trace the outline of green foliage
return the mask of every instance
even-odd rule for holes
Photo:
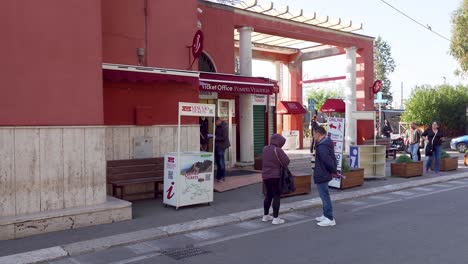
[[[411,156],[404,154],[400,156],[396,159],[396,161],[394,162],[399,163],[410,163],[414,161],[409,157]]]
[[[339,98],[343,99],[343,96],[338,93],[338,91],[334,90],[329,90],[327,91],[323,89],[315,89],[317,90],[312,89],[307,96],[308,99],[314,99],[315,104],[314,105],[316,109],[320,109],[328,98]]]
[[[465,127],[467,123],[465,116],[466,114],[466,105],[468,105],[468,86],[459,85],[455,87],[454,86],[446,85],[435,86],[435,87],[425,85],[415,87],[405,105],[405,111],[402,116],[402,121],[409,122],[415,122],[418,124],[430,125],[435,120],[440,121],[445,134],[450,137],[464,134]]]
[[[467,151],[466,149],[465,154],[468,154],[468,150]]]
[[[452,17],[452,22],[453,26],[452,31],[452,35],[450,49],[450,53],[459,63],[461,67],[461,71],[468,74],[468,0],[464,0],[460,6],[454,13]]]
[[[379,36],[374,42],[374,75],[376,79],[382,80],[382,86],[381,90],[383,99],[387,99],[390,104],[393,100],[393,96],[390,90],[391,86],[391,82],[388,77],[389,74],[393,72],[396,66],[391,54],[391,49],[390,45]]]
[[[441,157],[442,159],[446,158],[450,158],[451,157],[450,154],[445,151],[442,151]]]
[[[342,160],[342,173],[345,173],[350,171],[350,166],[348,162],[347,163],[344,157]]]

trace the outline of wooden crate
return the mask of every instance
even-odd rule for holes
[[[342,174],[347,177],[346,178],[341,180],[341,188],[339,189],[345,189],[360,186],[364,183],[364,169],[360,168],[356,168],[358,169],[351,169],[351,171]]]
[[[392,176],[408,178],[413,177],[421,176],[423,173],[423,162],[421,161],[413,161],[415,162],[403,163],[391,163],[391,174]]]
[[[440,171],[448,171],[457,170],[458,166],[458,158],[456,157],[452,157],[448,158],[445,158],[441,159],[440,166]],[[431,165],[431,169],[434,170],[434,166],[435,162],[434,160]]]

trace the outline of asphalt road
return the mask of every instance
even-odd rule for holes
[[[318,227],[313,219],[321,213],[317,209],[283,215],[287,220],[286,224],[275,226],[258,220],[220,227],[102,251],[51,262],[55,264],[106,263],[120,264],[135,263],[221,263],[225,264],[252,263],[279,263],[283,264],[316,263],[413,263],[438,263],[468,263],[468,207],[467,203],[468,179],[465,179],[362,198],[335,204],[336,227]]]

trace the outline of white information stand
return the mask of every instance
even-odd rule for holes
[[[185,152],[181,153],[180,149],[181,133],[181,116],[196,116],[215,117],[216,106],[213,104],[202,104],[179,102],[177,138],[177,152],[167,153],[164,158],[164,195],[163,204],[173,206],[177,209],[184,206],[213,202],[214,176],[214,152]],[[217,126],[213,126],[214,131]]]
[[[330,117],[328,120],[328,135],[334,143],[334,150],[337,163],[337,171],[341,172],[342,165],[343,145],[344,147],[345,118],[340,118]],[[329,187],[341,188],[341,178],[333,178],[329,183]]]

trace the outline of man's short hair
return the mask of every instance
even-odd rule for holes
[[[314,133],[317,133],[321,135],[326,135],[326,131],[322,126],[318,126],[314,131]]]

